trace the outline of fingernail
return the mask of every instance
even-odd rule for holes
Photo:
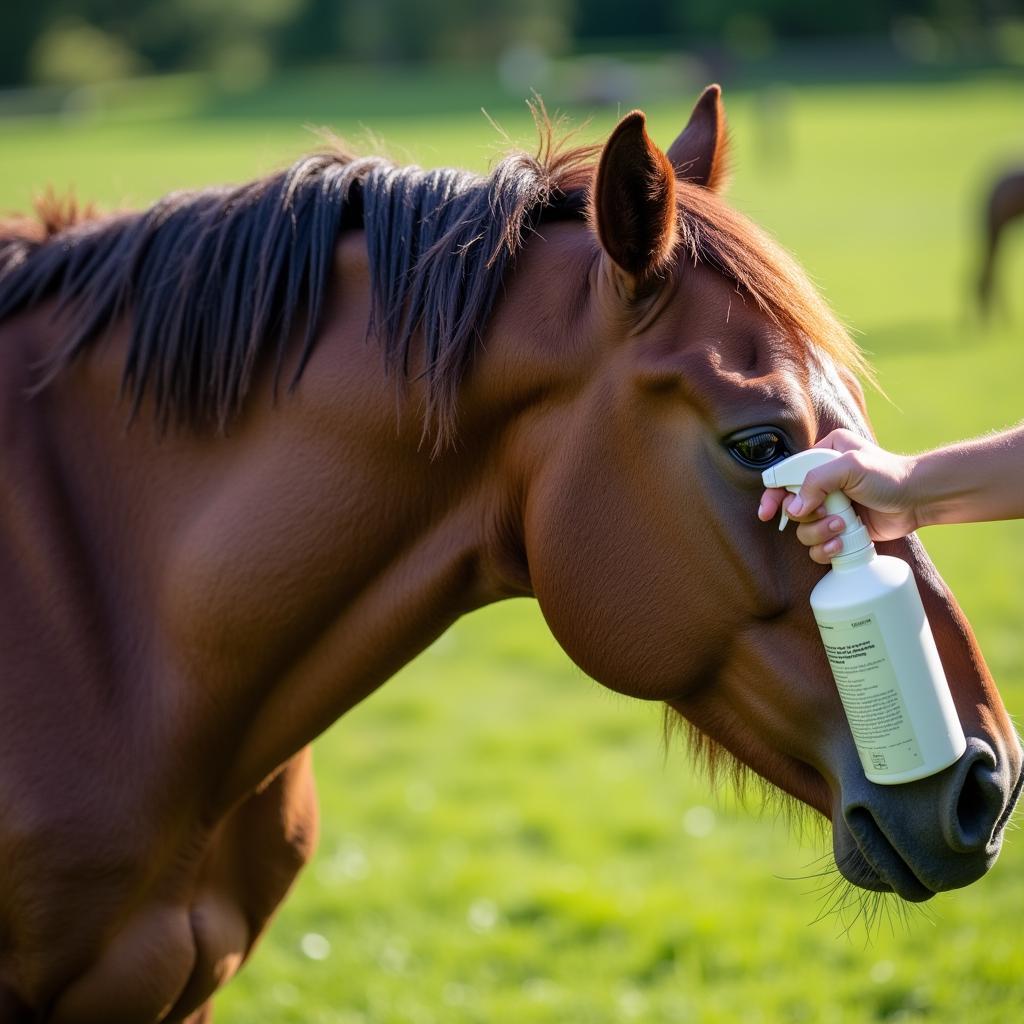
[[[829,529],[833,532],[840,532],[844,527],[844,523],[842,519],[838,517],[829,520]]]
[[[842,548],[842,542],[839,538],[835,538],[828,541],[824,546],[824,551],[828,554],[835,554]]]
[[[790,515],[799,515],[802,511],[803,507],[803,503],[800,497],[796,495],[790,503],[788,509]]]
[[[762,518],[765,512],[765,504],[762,500],[758,507],[757,513],[759,518]]]

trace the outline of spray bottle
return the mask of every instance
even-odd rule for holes
[[[823,506],[828,515],[841,517],[844,523],[841,552],[831,560],[832,568],[812,590],[810,601],[866,776],[872,782],[889,785],[910,782],[936,773],[957,761],[966,748],[966,740],[957,715],[913,573],[905,560],[877,554],[864,525],[842,490],[827,495]],[[840,456],[835,450],[814,448],[798,453],[765,470],[761,476],[766,487],[781,487],[797,494],[808,472]],[[784,529],[788,520],[784,509],[779,529]]]

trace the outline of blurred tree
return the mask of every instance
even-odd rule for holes
[[[674,5],[673,28],[689,35],[713,37],[741,19],[769,25],[776,36],[795,38],[813,36],[883,34],[888,32],[895,8],[937,7],[944,0],[905,0],[895,3],[890,0],[860,0],[856,3],[824,4],[817,0],[735,0],[727,6],[713,0],[691,0],[686,5]]]
[[[280,59],[287,63],[294,63],[305,60],[324,60],[338,55],[341,45],[343,16],[346,9],[352,6],[350,0],[305,0],[294,19],[277,33],[275,39],[275,50]]]
[[[572,26],[575,37],[581,40],[593,40],[610,41],[626,36],[648,38],[673,35],[678,28],[673,8],[683,9],[687,5],[671,3],[667,0],[634,0],[630,3],[628,26],[625,22],[621,0],[580,0],[575,6]]]
[[[51,5],[44,2],[7,4],[3,14],[3,29],[0,33],[0,86],[17,84],[27,79],[29,71],[30,53],[52,16]]]
[[[344,53],[360,58],[405,60],[452,59],[469,61],[494,58],[511,45],[528,43],[552,53],[564,49],[569,39],[568,29],[572,0],[494,0],[484,8],[474,0],[447,0],[443,4],[427,5],[417,0],[350,0],[342,6],[340,44]]]
[[[137,54],[119,37],[75,18],[61,18],[50,25],[36,41],[29,56],[29,65],[33,77],[40,81],[62,85],[75,86],[126,77],[142,70],[142,64]]]
[[[825,4],[817,0],[660,0],[633,0],[625,10],[619,0],[492,0],[486,5],[470,0],[219,0],[7,0],[0,35],[0,85],[25,82],[33,73],[51,80],[81,79],[145,66],[160,71],[199,66],[219,70],[224,81],[243,85],[261,77],[275,63],[290,65],[346,58],[416,61],[438,59],[490,60],[515,47],[527,47],[539,54],[639,40],[647,45],[684,47],[713,43],[751,54],[766,52],[778,39],[854,35],[888,35],[895,25],[919,26],[905,36],[924,40],[920,25],[963,39],[978,38],[982,28],[1024,19],[1024,0],[861,0],[857,3]]]

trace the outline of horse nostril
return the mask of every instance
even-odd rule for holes
[[[1004,806],[1004,795],[999,772],[983,754],[974,758],[963,775],[951,826],[950,845],[959,852],[968,853],[985,850],[991,841]]]

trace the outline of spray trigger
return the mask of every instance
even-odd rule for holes
[[[840,457],[840,453],[831,449],[813,448],[797,453],[763,470],[762,481],[766,488],[782,488],[793,494],[799,494],[805,478],[809,472]],[[857,515],[848,497],[840,490],[827,494],[823,503],[826,513],[842,517],[845,528],[842,532],[844,557],[869,547],[871,543],[867,530]],[[780,510],[779,530],[783,531],[791,518],[783,506]]]
[[[780,515],[779,532],[784,531],[790,520],[788,512],[785,505],[780,505]],[[786,487],[786,489],[792,494],[799,494],[799,486]]]

